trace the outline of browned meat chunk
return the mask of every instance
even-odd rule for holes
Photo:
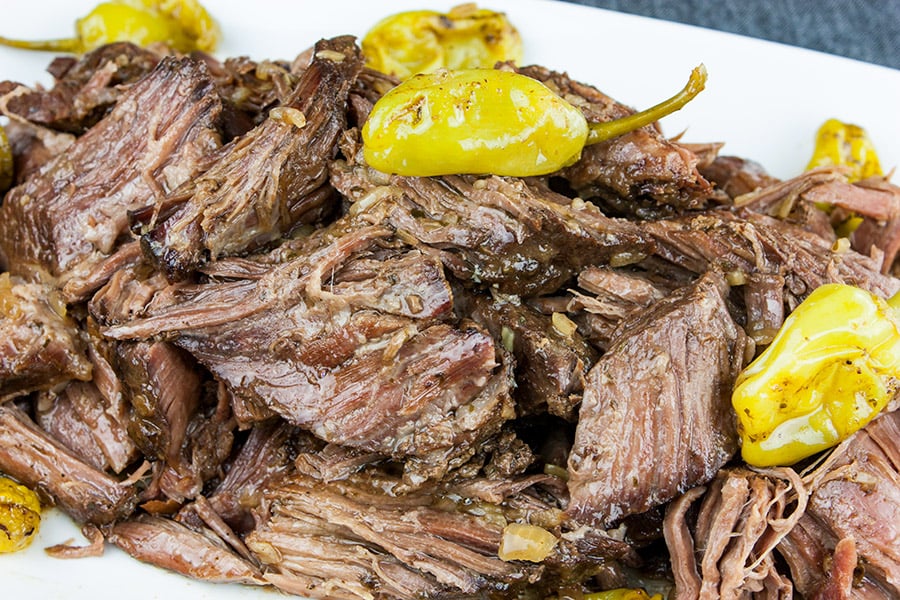
[[[258,585],[265,584],[258,569],[251,563],[238,556],[209,530],[196,531],[170,519],[145,515],[116,524],[113,528],[109,540],[137,559],[194,578],[217,583],[231,582]]]
[[[487,296],[473,295],[461,307],[460,294],[456,296],[456,311],[462,310],[488,329],[495,340],[508,347],[516,360],[516,400],[521,414],[537,414],[548,413],[571,421],[575,420],[584,387],[585,375],[597,359],[598,354],[574,329],[562,331],[555,327],[551,318],[520,302],[491,299]]]
[[[626,264],[639,261],[652,251],[654,245],[637,227],[626,221],[607,218],[591,204],[572,201],[534,182],[500,177],[477,178],[464,176],[450,176],[442,178],[412,178],[392,177],[390,186],[375,188],[366,204],[378,196],[389,223],[438,253],[445,265],[456,277],[473,285],[489,286],[509,294],[533,295],[555,291],[583,267],[589,264]]]
[[[790,311],[814,289],[826,283],[846,283],[867,289],[886,299],[900,289],[900,280],[880,274],[880,262],[854,251],[834,248],[831,241],[788,222],[756,212],[713,210],[687,216],[644,223],[641,227],[657,244],[657,257],[695,274],[702,274],[714,268],[726,274],[737,283],[755,274],[784,277],[784,305]]]
[[[743,364],[745,336],[729,315],[723,295],[728,289],[721,275],[710,273],[688,288],[680,289],[622,325],[620,334],[588,375],[574,443],[569,459],[571,503],[567,511],[573,518],[606,526],[629,514],[639,513],[668,501],[689,488],[709,481],[737,450],[737,436],[730,400],[732,385]]]
[[[148,317],[106,328],[104,334],[119,339],[144,339],[163,335],[185,349],[229,387],[232,394],[249,398],[326,440],[394,456],[418,456],[446,470],[452,458],[471,454],[479,441],[496,432],[503,421],[513,417],[507,369],[498,363],[496,347],[490,336],[476,328],[442,323],[452,318],[450,289],[438,262],[413,249],[389,249],[393,239],[385,228],[365,227],[344,231],[348,223],[342,221],[312,237],[299,257],[273,266],[260,278],[219,283],[175,286],[158,294],[148,305]],[[111,320],[98,312],[95,316],[103,323]]]

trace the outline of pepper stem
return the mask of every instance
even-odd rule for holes
[[[704,89],[707,79],[707,73],[705,65],[701,64],[694,68],[687,83],[683,89],[670,98],[652,107],[616,120],[600,123],[593,123],[589,125],[590,129],[587,140],[585,145],[590,145],[617,137],[645,126],[681,109]]]
[[[50,40],[31,41],[25,40],[16,40],[3,37],[0,37],[0,45],[30,50],[79,53],[81,46],[81,41],[77,38],[73,38]]]

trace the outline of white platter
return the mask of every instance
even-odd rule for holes
[[[834,117],[866,127],[873,139],[886,171],[900,165],[900,71],[782,45],[702,29],[547,0],[484,0],[481,5],[506,12],[523,34],[527,63],[539,63],[596,86],[621,101],[636,108],[648,107],[682,87],[692,67],[703,61],[710,73],[707,90],[683,110],[662,122],[669,136],[684,131],[683,140],[692,142],[725,141],[724,153],[755,159],[775,176],[787,178],[803,171],[812,150],[814,132],[825,119]],[[0,595],[11,600],[92,598],[98,600],[276,598],[271,591],[195,582],[134,561],[113,547],[103,557],[68,561],[47,558],[42,548],[74,538],[82,542],[78,529],[56,511],[48,512],[36,542],[26,552],[0,556]],[[454,1],[398,0],[383,4],[364,0],[291,1],[287,0],[205,0],[205,4],[220,23],[224,38],[220,55],[290,59],[320,38],[349,33],[361,36],[379,19],[392,12],[420,8],[450,9]],[[66,37],[72,33],[74,20],[95,6],[95,0],[18,0],[3,3],[0,35],[28,39]],[[53,55],[0,49],[0,79],[50,83],[44,70]]]

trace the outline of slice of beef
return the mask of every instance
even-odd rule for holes
[[[58,292],[51,286],[40,283],[28,283],[4,272],[0,277],[0,333],[2,337],[0,344],[0,401],[34,391],[51,389],[73,379],[84,381],[91,379],[91,365],[86,354],[86,347],[74,321],[67,313],[66,308]]]
[[[489,286],[507,294],[534,295],[553,292],[588,264],[627,264],[644,258],[652,249],[652,242],[631,222],[608,218],[591,204],[566,198],[533,181],[496,177],[449,176],[442,178],[412,178],[392,177],[391,182],[400,192],[399,201],[388,210],[388,221],[399,230],[438,251],[446,267],[457,277],[474,285]]]
[[[328,182],[328,164],[336,156],[338,140],[345,127],[347,97],[351,86],[362,65],[362,58],[353,38],[346,36],[318,42],[314,61],[301,77],[296,89],[284,105],[274,108],[263,123],[225,147],[212,168],[167,199],[166,211],[174,211],[141,238],[149,257],[173,279],[183,278],[208,260],[252,250],[282,236],[299,223],[314,223],[333,210],[333,191]]]
[[[86,462],[99,470],[111,470],[116,473],[120,473],[137,458],[137,448],[129,436],[124,422],[117,413],[119,408],[110,405],[98,387],[92,382],[70,382],[59,394],[45,392],[39,397],[36,408],[37,424]]]
[[[825,283],[845,283],[861,287],[887,299],[900,289],[900,280],[880,274],[880,262],[849,249],[834,247],[831,242],[814,233],[780,219],[750,211],[710,210],[693,215],[644,223],[641,228],[656,241],[657,257],[690,273],[701,274],[711,269],[717,269],[727,274],[732,282],[738,284],[755,274],[783,277],[785,306],[789,312],[812,291]],[[655,268],[649,263],[646,268]]]
[[[105,454],[94,436],[91,428],[84,420],[78,410],[80,403],[87,408],[94,408],[90,404],[99,405],[99,391],[88,382],[71,382],[59,394],[49,393],[41,393],[38,397],[35,408],[35,422],[45,431],[75,454],[81,460],[100,471],[104,471],[109,467]],[[83,403],[79,400],[89,400]]]
[[[117,42],[102,46],[83,55],[77,60],[71,57],[59,57],[52,62],[48,69],[55,79],[53,87],[49,90],[37,89],[15,94],[6,104],[6,111],[30,121],[53,129],[81,136],[108,113],[123,93],[123,85],[135,82],[153,70],[161,59],[160,54],[127,42]]]
[[[8,403],[0,406],[0,471],[15,478],[32,489],[38,489],[52,499],[63,510],[78,521],[102,525],[124,518],[132,512],[136,497],[136,491],[133,485],[119,481],[86,463],[35,425],[25,413]]]
[[[574,422],[584,387],[584,377],[597,359],[598,353],[574,330],[561,331],[553,325],[553,318],[563,318],[561,314],[554,317],[544,315],[525,304],[509,299],[493,299],[485,295],[469,294],[464,299],[461,292],[455,296],[455,308],[487,328],[495,340],[511,351],[515,359],[516,397],[519,412],[523,414],[548,413]]]
[[[195,530],[170,519],[147,515],[141,515],[133,519],[120,522],[114,526],[108,540],[138,560],[196,579],[217,583],[239,583],[253,585],[265,585],[264,580],[256,567],[233,552],[210,529]]]
[[[806,491],[799,476],[792,469],[774,469],[761,473],[739,467],[732,469],[723,469],[709,486],[694,488],[673,502],[668,508],[664,525],[664,530],[676,585],[674,598],[681,600],[715,598],[769,598],[775,600],[792,597],[793,587],[790,579],[778,571],[773,550],[777,544],[796,524],[803,514],[806,504]],[[689,524],[687,514],[691,504],[702,496],[702,502],[695,523]]]
[[[346,231],[344,220],[308,239],[306,251],[290,261],[272,266],[263,278],[176,286],[158,293],[148,306],[147,317],[104,328],[104,335],[118,339],[137,339],[163,336],[185,349],[229,387],[233,395],[251,398],[325,440],[394,456],[415,456],[445,471],[459,453],[467,455],[513,414],[506,366],[500,365],[492,337],[474,326],[442,323],[452,318],[450,289],[437,260],[398,244],[386,228],[367,226]],[[99,321],[112,324],[103,314],[96,314]]]
[[[835,566],[835,561],[850,551],[857,556],[854,564],[849,566],[853,586],[846,591],[849,598],[896,598],[900,595],[900,510],[900,411],[895,410],[879,417],[837,447],[816,471],[805,477],[810,496],[806,514],[778,548],[788,564],[797,589],[806,597],[824,596],[825,590],[835,587],[834,577],[846,580],[847,567]],[[853,548],[838,548],[843,540],[852,540]]]
[[[42,270],[59,279],[61,285],[89,276],[95,267],[113,252],[128,233],[128,211],[162,199],[167,191],[196,175],[205,156],[219,146],[219,138],[215,127],[221,104],[206,73],[200,65],[187,59],[167,58],[150,74],[131,87],[104,119],[43,168],[40,173],[9,193],[0,209],[0,244],[11,272],[27,274]]]
[[[123,384],[123,395],[133,409],[128,429],[144,455],[156,459],[173,462],[177,460],[185,441],[189,422],[199,407],[202,391],[202,380],[191,357],[181,349],[166,342],[122,342],[115,345],[113,366]]]
[[[728,288],[722,275],[711,272],[690,286],[677,291],[622,324],[619,334],[588,375],[573,446],[569,459],[571,503],[566,511],[575,519],[603,526],[669,501],[691,487],[705,483],[734,455],[738,441],[730,400],[731,388],[744,362],[745,334],[730,317],[724,298]]]
[[[559,173],[581,198],[598,198],[610,201],[626,215],[656,214],[661,211],[704,208],[714,196],[713,188],[697,169],[698,157],[687,148],[664,138],[657,127],[651,125],[610,140],[585,147],[581,157],[574,165],[565,168]],[[589,122],[606,122],[632,114],[633,110],[617,102],[593,87],[572,80],[567,75],[536,66],[529,66],[517,70],[545,84],[582,111]]]

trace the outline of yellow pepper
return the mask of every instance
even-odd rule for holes
[[[829,284],[817,288],[788,317],[769,347],[740,374],[732,398],[742,442],[742,457],[748,464],[761,467],[791,464],[835,445],[863,427],[882,410],[900,387],[900,334],[893,306],[865,290],[844,284]]]
[[[707,73],[702,65],[694,69],[686,87],[671,98],[649,109],[609,122],[588,124],[582,112],[536,80],[513,72],[489,69],[446,70],[415,76],[389,91],[375,105],[362,129],[364,158],[369,165],[380,171],[408,176],[430,176],[463,173],[486,173],[522,177],[549,174],[577,161],[585,145],[601,142],[647,125],[681,108],[704,88]]]
[[[480,9],[474,4],[464,4],[453,8],[446,14],[428,10],[409,11],[390,16],[377,23],[364,37],[361,48],[369,66],[379,71],[405,79],[417,73],[432,72],[440,68],[453,69],[491,67],[498,62],[507,61],[520,62],[522,57],[522,47],[520,35],[504,14],[485,9]]]
[[[26,487],[21,485],[6,477],[0,477],[0,553],[14,552],[23,549],[29,545],[39,529],[41,508],[37,494]]]
[[[875,148],[865,129],[856,125],[844,123],[836,119],[828,119],[819,129],[816,136],[815,148],[807,169],[824,166],[836,165],[850,167],[849,181],[854,181],[877,175],[883,174]]]
[[[584,596],[583,600],[662,600],[662,594],[655,594],[650,597],[645,590],[637,588],[619,588],[617,589],[592,593]]]
[[[12,149],[4,128],[0,125],[0,195],[10,188],[14,180],[14,162]]]
[[[63,39],[39,41],[28,41],[0,38],[0,44],[27,49],[82,53],[112,42],[127,41],[143,46],[158,42],[165,43],[174,50],[184,53],[196,50],[213,51],[219,41],[220,33],[218,26],[198,0],[113,0],[100,4],[84,17],[76,21],[76,37]]]

